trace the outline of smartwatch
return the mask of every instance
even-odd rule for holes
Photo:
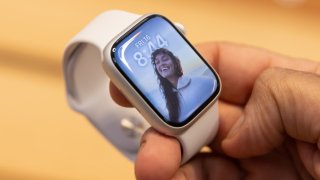
[[[184,27],[178,23],[173,23],[163,16],[156,14],[139,15],[119,10],[113,10],[102,13],[93,20],[70,41],[65,50],[63,64],[68,103],[75,110],[86,116],[95,127],[120,151],[129,159],[134,160],[139,147],[140,138],[144,131],[151,126],[161,133],[174,137],[180,142],[182,157],[181,164],[186,162],[204,146],[211,142],[217,132],[219,124],[218,111],[218,97],[221,90],[221,81],[215,70],[209,65],[184,36]],[[109,89],[110,80],[137,109],[122,107],[115,103],[110,96]]]

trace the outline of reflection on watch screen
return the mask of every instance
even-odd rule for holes
[[[112,57],[115,65],[158,115],[168,124],[177,127],[181,127],[190,121],[209,103],[217,96],[219,86],[216,74],[211,68],[174,26],[174,25],[165,18],[158,15],[152,15],[138,24],[128,33],[114,44],[112,53]]]

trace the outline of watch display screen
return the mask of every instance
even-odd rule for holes
[[[162,16],[153,14],[139,23],[122,37],[113,45],[111,55],[114,63],[117,68],[130,83],[140,95],[163,121],[171,126],[180,127],[188,123],[207,105],[217,96],[220,86],[217,76],[212,69],[172,23]]]

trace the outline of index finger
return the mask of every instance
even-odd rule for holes
[[[270,67],[276,67],[292,69],[301,71],[314,72],[318,71],[318,63],[312,61],[295,59],[257,48],[253,48],[248,46],[229,43],[223,43],[211,42],[209,43],[204,43],[197,46],[197,48],[202,55],[214,68],[218,73],[221,79],[223,89],[220,95],[220,99],[235,104],[242,105],[246,103],[251,93],[255,81],[263,71]]]

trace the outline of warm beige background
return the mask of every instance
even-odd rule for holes
[[[116,8],[138,13],[157,12],[165,15],[175,21],[183,23],[187,29],[187,34],[192,43],[214,40],[230,41],[259,46],[293,56],[320,60],[320,2],[316,0],[310,0],[295,8],[283,8],[271,0],[199,0],[195,1],[149,0],[128,0],[124,1],[110,0],[9,0],[0,0],[0,126],[0,179],[134,179],[133,164],[116,151],[82,116],[70,110],[66,103],[61,68],[61,59],[64,47],[68,40],[90,20],[102,11]]]

